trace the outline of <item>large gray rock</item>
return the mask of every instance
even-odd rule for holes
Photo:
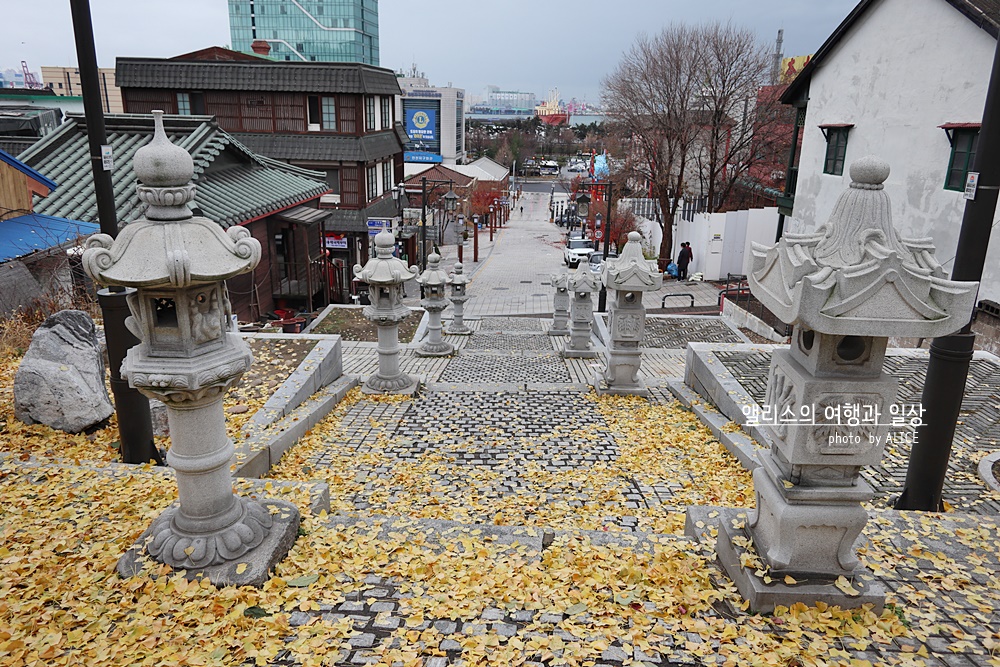
[[[78,310],[63,310],[49,317],[34,333],[31,344],[20,365],[14,381],[15,418],[29,424],[40,423],[71,433],[79,432],[108,418],[114,410],[105,386],[105,367],[94,324],[87,314]]]

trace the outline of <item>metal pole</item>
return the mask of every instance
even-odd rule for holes
[[[426,219],[426,192],[427,178],[422,176],[421,183],[421,200],[422,204],[421,211],[421,269],[425,271],[427,262],[426,238],[427,236],[426,230],[427,226]]]
[[[473,231],[474,237],[473,254],[473,261],[478,263],[479,259],[478,228],[479,227],[477,218],[474,215],[473,220]]]
[[[163,461],[155,448],[148,399],[127,384],[121,377],[120,368],[128,349],[139,342],[125,327],[124,322],[129,313],[126,301],[127,295],[135,291],[116,286],[99,291],[98,300],[102,310],[109,361],[110,382],[118,416],[121,456],[124,463],[146,463],[153,460],[162,465]],[[115,237],[117,233],[117,217],[110,170],[104,170],[101,152],[107,138],[102,105],[91,14],[88,0],[70,0],[71,10],[87,129],[98,216],[102,233]]]
[[[975,335],[971,330],[971,318],[958,334],[934,339],[930,348],[930,357],[921,400],[925,412],[923,423],[917,427],[903,490],[895,505],[896,509],[939,511],[943,509],[942,490],[973,351]],[[979,185],[974,199],[967,201],[951,278],[957,281],[979,281],[982,277],[1000,186],[1000,130],[995,117],[1000,108],[1000,41],[998,41],[972,171],[979,173]]]
[[[604,185],[605,189],[607,201],[607,209],[605,229],[603,230],[604,238],[604,261],[607,262],[610,249],[610,242],[612,222],[612,209],[613,185],[610,181]],[[607,300],[607,290],[606,285],[602,281],[599,294],[598,309],[599,312],[606,312]]]

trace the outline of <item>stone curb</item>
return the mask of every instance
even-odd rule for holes
[[[341,376],[337,381],[321,389],[308,400],[283,418],[267,425],[237,445],[233,473],[234,477],[245,477],[258,478],[264,476],[299,439],[320,421],[342,400],[349,390],[358,385],[358,378],[350,376]]]
[[[254,437],[257,433],[271,424],[285,417],[319,390],[342,375],[343,367],[342,341],[340,335],[324,335],[320,334],[315,346],[306,357],[247,423],[244,429],[244,437]]]
[[[679,536],[671,534],[656,534],[638,531],[556,530],[544,527],[520,526],[501,526],[490,524],[470,524],[438,519],[428,519],[374,515],[361,517],[341,515],[333,515],[326,518],[326,525],[331,528],[359,525],[370,528],[379,527],[379,539],[399,539],[401,533],[419,531],[431,546],[443,547],[456,541],[459,537],[492,538],[495,543],[510,545],[521,545],[540,553],[560,537],[587,537],[593,546],[614,546],[633,549],[643,552],[653,552],[656,544],[673,540],[694,541],[690,536]]]
[[[1000,450],[981,459],[977,467],[979,476],[984,483],[991,491],[1000,493],[1000,483],[993,474],[992,470],[995,462],[1000,459]]]
[[[281,489],[293,490],[302,487],[306,487],[309,495],[309,510],[315,517],[322,511],[330,512],[329,485],[324,481],[301,481],[267,480],[233,477],[234,490],[237,494],[255,498],[269,498],[280,499],[287,496]],[[38,461],[33,459],[28,461],[17,461],[16,464],[23,467],[31,467],[40,469],[63,470],[71,469],[80,470],[89,470],[109,478],[140,475],[164,477],[175,477],[174,470],[168,466],[149,466],[119,463],[110,463],[105,466],[89,465],[73,465],[55,461]],[[10,455],[0,454],[0,460],[9,459]]]
[[[741,431],[728,431],[724,429],[730,420],[706,403],[703,398],[679,380],[667,382],[667,387],[683,406],[692,410],[722,444],[738,459],[745,469],[752,470],[760,465],[755,453],[762,448],[754,440]]]

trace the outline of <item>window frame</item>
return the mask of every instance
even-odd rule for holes
[[[383,130],[391,128],[393,123],[392,118],[392,99],[386,96],[382,96],[380,101],[381,107],[381,112],[382,128]]]
[[[378,178],[376,165],[372,165],[366,168],[366,201],[373,201],[378,195]]]
[[[824,156],[824,160],[822,173],[830,175],[843,176],[850,131],[854,126],[850,124],[832,124],[819,126],[824,135],[827,144]]]
[[[972,169],[976,155],[981,127],[957,127],[947,128],[951,146],[947,170],[945,177],[944,190],[956,192],[964,192],[969,173]],[[955,164],[957,155],[964,155],[965,163],[960,181],[957,185],[952,185],[952,174],[957,171]],[[972,137],[967,150],[959,152],[958,147],[959,140],[964,137]]]
[[[193,115],[192,113],[191,98],[190,93],[186,92],[177,92],[176,95],[177,110],[178,115]]]
[[[377,126],[376,123],[376,113],[375,96],[368,95],[370,96],[365,96],[365,131],[368,132],[375,131]]]

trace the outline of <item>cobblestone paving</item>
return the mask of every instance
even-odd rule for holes
[[[549,335],[500,333],[491,332],[481,329],[480,331],[472,335],[465,349],[474,350],[530,351],[549,352],[554,350],[553,344]]]
[[[430,448],[442,448],[452,454],[456,463],[496,466],[526,461],[543,461],[550,468],[572,467],[610,460],[618,455],[618,450],[602,419],[581,392],[563,392],[475,393],[474,398],[459,392],[432,392],[414,401],[394,434],[409,440],[408,445],[393,452],[404,458],[420,457]],[[597,426],[606,433],[597,441],[581,437],[579,433],[588,431],[591,426]],[[522,449],[521,444],[527,441],[540,446]]]
[[[972,362],[943,492],[945,500],[954,506],[966,510],[993,514],[1000,513],[1000,503],[981,497],[985,490],[976,470],[977,452],[994,452],[1000,439],[1000,366],[988,359],[977,359]],[[877,490],[876,503],[886,504],[900,492],[904,484],[914,428],[908,427],[890,429],[894,433],[901,433],[903,442],[886,448],[881,465],[863,469],[864,478]],[[756,402],[761,405],[765,396],[770,359],[769,352],[715,351],[715,355],[738,380]],[[926,357],[899,356],[886,356],[885,372],[899,380],[897,405],[914,405],[920,403],[927,363]]]
[[[502,383],[573,382],[566,361],[554,353],[545,353],[503,354],[466,353],[450,359],[446,368],[440,375],[440,382],[483,382]]]
[[[688,342],[726,343],[743,343],[747,342],[723,321],[717,317],[695,318],[675,318],[649,317],[646,322],[643,346],[651,348],[686,348]]]
[[[505,332],[520,331],[533,332],[542,330],[542,321],[536,318],[518,317],[485,317],[480,320],[479,330],[483,332]]]

